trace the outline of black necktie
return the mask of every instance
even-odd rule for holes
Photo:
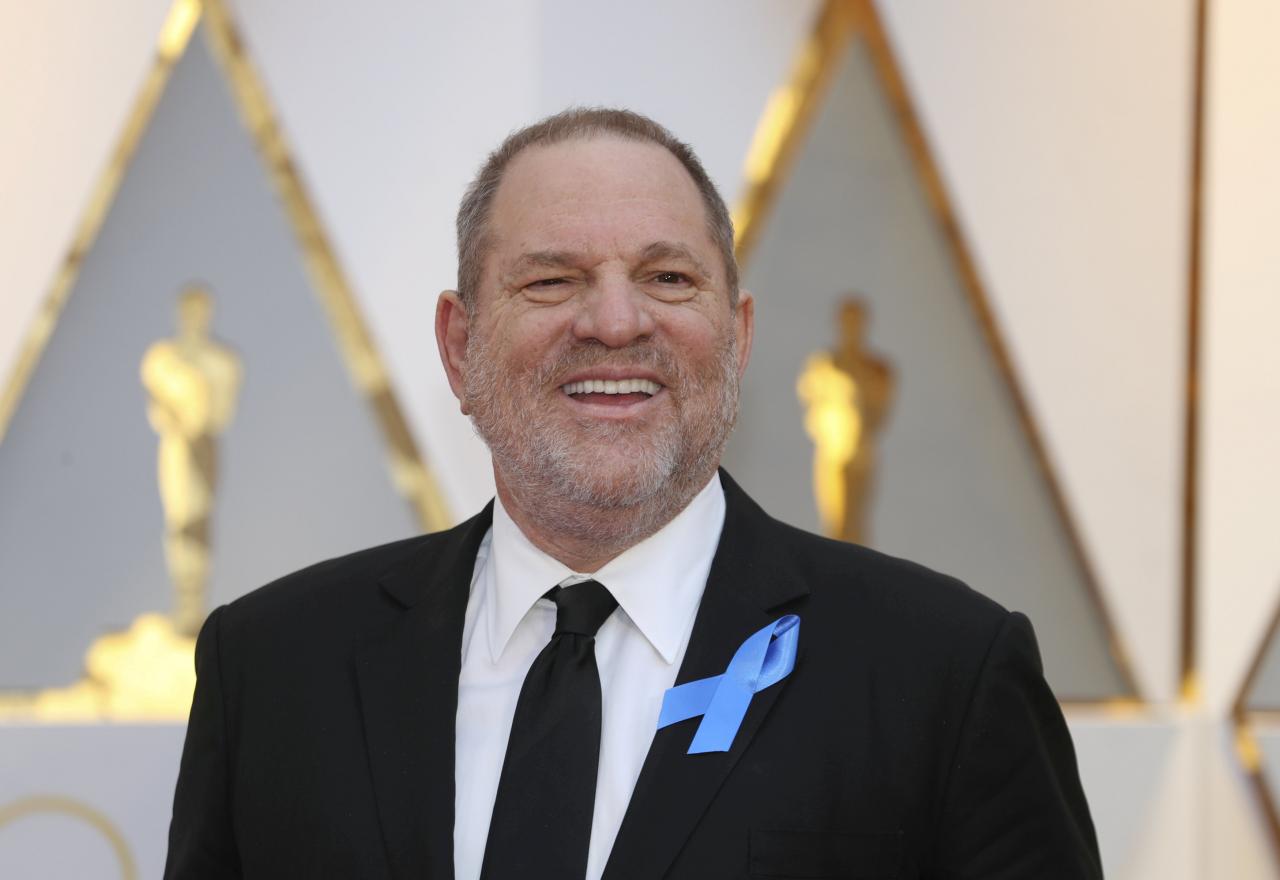
[[[594,651],[595,634],[618,604],[605,587],[592,580],[566,587],[556,587],[546,596],[557,604],[556,632],[536,658],[527,673],[518,699],[491,819],[481,874],[482,880],[516,880],[520,878],[563,880],[585,877],[599,759],[602,710],[600,681]]]

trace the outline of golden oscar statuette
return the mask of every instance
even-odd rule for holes
[[[209,336],[214,300],[206,289],[192,285],[178,297],[178,335],[152,343],[140,362],[141,381],[149,396],[147,418],[158,435],[157,474],[165,528],[164,537],[167,568],[176,595],[172,614],[145,613],[137,617],[127,631],[107,634],[93,641],[85,656],[86,676],[74,684],[29,695],[8,695],[0,700],[0,717],[32,717],[45,722],[99,720],[182,720],[187,717],[195,684],[193,659],[195,636],[204,619],[210,562],[210,524],[217,478],[217,437],[230,424],[243,374],[238,355]]]
[[[177,596],[172,620],[179,634],[194,635],[204,619],[210,560],[210,526],[217,479],[217,438],[231,422],[242,374],[238,355],[209,336],[214,300],[203,287],[191,286],[181,293],[178,309],[178,336],[153,343],[142,357],[141,380],[150,398],[146,416],[158,435],[157,476],[164,516],[166,565]]]
[[[813,484],[818,513],[825,533],[830,537],[857,542],[867,541],[867,510],[875,464],[876,438],[886,416],[892,394],[893,376],[888,363],[863,349],[865,308],[860,301],[849,297],[839,307],[840,340],[835,351],[812,354],[797,382],[797,393],[805,409],[804,427],[814,443]]]

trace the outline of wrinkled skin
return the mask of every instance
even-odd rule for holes
[[[530,539],[577,571],[590,572],[671,520],[714,474],[737,413],[739,386],[750,352],[754,303],[744,292],[735,303],[696,188],[679,161],[658,146],[602,137],[525,150],[511,163],[494,200],[484,272],[470,313],[452,290],[440,295],[436,333],[451,386],[492,452],[496,487],[505,507]],[[565,393],[565,383],[583,379],[634,378],[658,384],[657,394]]]

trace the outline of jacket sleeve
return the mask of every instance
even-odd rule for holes
[[[228,880],[242,877],[235,841],[230,809],[227,728],[220,654],[220,615],[223,609],[218,608],[209,615],[197,639],[195,658],[197,680],[176,787],[164,880]]]
[[[1073,745],[1061,709],[1045,681],[1034,632],[1025,615],[1011,613],[991,644],[962,725],[943,800],[933,876],[942,880],[1015,880],[1094,880],[1103,876],[1093,823],[1079,778]]]

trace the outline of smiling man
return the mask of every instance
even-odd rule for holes
[[[197,646],[198,682],[176,794],[166,877],[619,878],[862,877],[887,878],[1100,878],[1097,844],[1064,720],[1043,679],[1031,625],[947,577],[854,545],[828,541],[773,521],[717,467],[734,420],[753,335],[752,298],[738,289],[731,223],[723,202],[693,153],[658,124],[625,110],[569,110],[513,134],[490,157],[465,195],[458,217],[459,288],[440,295],[435,332],[450,385],[491,451],[497,498],[458,528],[335,559],[291,575],[210,614]]]

